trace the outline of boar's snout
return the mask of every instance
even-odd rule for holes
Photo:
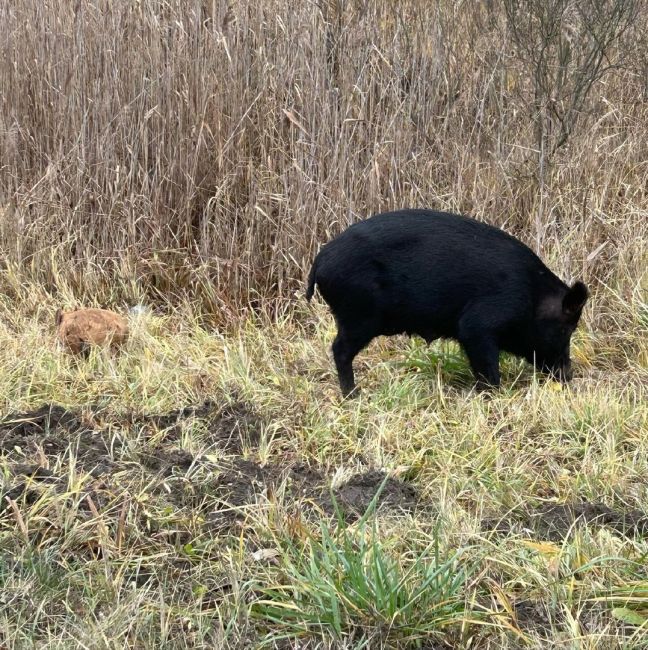
[[[542,364],[541,371],[549,375],[562,383],[568,383],[573,377],[573,373],[570,358],[563,359],[553,364]]]
[[[557,369],[556,375],[559,381],[566,383],[572,380],[573,376],[573,372],[570,361],[566,363]]]

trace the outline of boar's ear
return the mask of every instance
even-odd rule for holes
[[[62,309],[58,308],[55,315],[55,326],[57,327],[61,324],[63,317],[63,313]]]
[[[565,316],[571,319],[578,318],[588,298],[588,290],[584,283],[578,281],[573,284],[564,297],[562,303],[563,312]]]

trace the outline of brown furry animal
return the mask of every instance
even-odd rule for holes
[[[127,321],[120,315],[109,310],[89,308],[91,309],[79,309],[69,312],[64,312],[59,308],[56,313],[55,320],[57,331],[57,335],[62,344],[73,353],[87,355],[91,345],[105,346],[114,348],[122,345],[127,341],[129,333]]]

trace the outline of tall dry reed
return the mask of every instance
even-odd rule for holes
[[[511,39],[504,5],[490,2],[361,1],[327,0],[298,3],[290,1],[115,0],[22,0],[0,3],[0,242],[4,266],[19,269],[57,292],[62,284],[82,296],[99,292],[104,299],[123,300],[139,287],[153,296],[191,295],[204,309],[230,317],[243,305],[294,295],[319,244],[355,220],[379,210],[408,206],[426,206],[470,213],[507,228],[540,250],[560,273],[611,286],[641,272],[646,250],[645,224],[648,211],[648,22],[643,8],[606,51],[606,71],[590,88],[567,141],[553,156],[538,183],[537,94],[528,64]],[[580,28],[566,13],[565,41]],[[547,96],[546,101],[565,102],[564,98]]]

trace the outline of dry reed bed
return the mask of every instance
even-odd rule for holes
[[[240,306],[292,294],[319,244],[350,222],[376,210],[401,206],[429,206],[473,213],[513,231],[548,254],[559,272],[605,283],[617,264],[636,276],[646,250],[635,242],[647,212],[646,13],[643,9],[607,53],[611,69],[594,84],[567,143],[547,163],[540,192],[533,79],[523,56],[512,44],[503,10],[485,3],[353,2],[292,3],[288,2],[78,2],[24,0],[1,8],[0,111],[0,196],[5,207],[0,224],[3,259],[56,290],[62,287],[105,301],[131,299],[140,280],[150,294],[168,296],[190,290],[202,307],[228,320]],[[126,295],[116,295],[108,280],[116,275],[125,280]],[[552,102],[567,101],[558,93]]]

